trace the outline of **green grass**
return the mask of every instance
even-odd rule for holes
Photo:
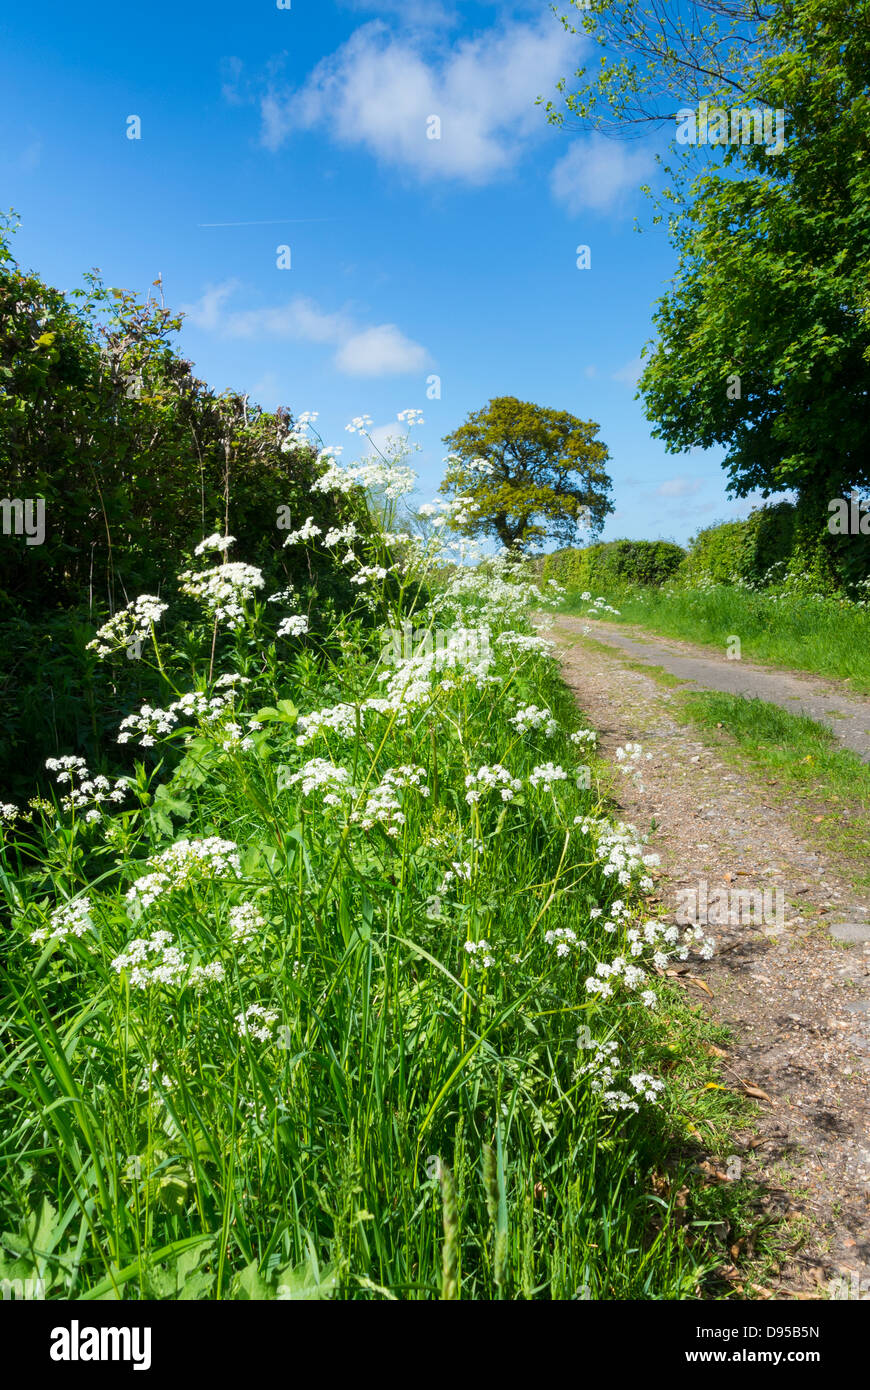
[[[870,841],[870,767],[851,752],[840,747],[831,731],[808,717],[793,714],[761,700],[711,692],[681,694],[673,711],[703,729],[724,754],[736,754],[742,762],[768,775],[766,786],[775,788],[799,821],[802,833],[848,863],[854,883],[865,888],[870,882],[867,861],[867,846]]]
[[[633,588],[607,594],[607,601],[620,612],[618,620],[607,614],[607,620],[638,624],[654,632],[711,647],[724,657],[729,637],[739,636],[744,658],[849,681],[855,692],[870,693],[870,610],[844,599],[812,597],[778,591],[757,591],[722,585],[706,589]],[[590,606],[575,593],[569,595],[564,611],[583,615]]]
[[[0,982],[0,1278],[42,1281],[50,1298],[166,1299],[375,1298],[664,1299],[729,1297],[725,1240],[751,1218],[752,1184],[711,1184],[696,1167],[701,1156],[730,1152],[733,1126],[747,1118],[747,1103],[719,1085],[718,1063],[704,1045],[722,1032],[652,968],[666,923],[654,928],[637,834],[614,826],[603,789],[609,776],[587,744],[570,740],[583,722],[552,658],[532,636],[526,614],[541,596],[507,567],[442,571],[417,547],[395,554],[378,537],[356,542],[375,571],[359,612],[341,617],[330,631],[277,638],[270,605],[240,598],[243,621],[222,633],[219,617],[193,625],[176,651],[149,631],[167,705],[185,689],[200,691],[199,708],[172,722],[141,711],[138,760],[93,821],[83,814],[100,790],[81,769],[53,800],[0,808],[0,914],[6,944]],[[467,651],[446,667],[432,653],[384,664],[385,635],[408,617],[419,633],[487,632],[488,657]],[[477,773],[497,766],[512,780],[489,790]],[[616,833],[621,876],[607,869]]]

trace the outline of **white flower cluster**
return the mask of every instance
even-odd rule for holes
[[[179,723],[193,720],[210,723],[218,719],[234,697],[234,691],[226,695],[209,697],[201,692],[188,692],[164,709],[154,708],[147,704],[143,705],[138,713],[127,716],[122,720],[117,741],[122,744],[129,742],[134,734],[138,734],[138,747],[152,747],[158,738],[171,734]],[[216,684],[226,683],[228,678],[222,677]]]
[[[304,635],[308,632],[309,628],[308,618],[304,615],[293,615],[282,620],[277,630],[277,637],[296,637]]]
[[[658,862],[657,856],[644,855],[643,837],[639,837],[635,826],[619,821],[614,824],[602,819],[577,816],[574,821],[593,841],[595,857],[602,866],[602,871],[605,877],[615,876],[620,886],[627,886],[637,870]],[[640,878],[638,885],[641,891],[648,892],[654,887],[652,879],[645,875]]]
[[[466,795],[465,799],[468,804],[479,803],[484,792],[499,789],[502,800],[506,802],[512,801],[515,795],[522,787],[522,782],[501,765],[497,764],[491,766],[485,765],[479,768],[477,772],[469,773],[465,778]]]
[[[254,741],[250,736],[245,734],[241,725],[232,721],[225,724],[221,730],[221,746],[224,751],[230,751],[238,749],[245,752],[250,751],[254,748]],[[251,721],[251,728],[262,727],[255,721]]]
[[[516,659],[516,655],[529,654],[552,655],[555,645],[552,640],[539,636],[510,631],[504,631],[496,639],[496,643],[509,648]]]
[[[468,953],[472,965],[477,968],[490,968],[495,962],[491,945],[482,937],[478,942],[466,941],[464,950]]]
[[[344,739],[356,738],[358,727],[362,727],[365,706],[357,706],[343,703],[304,715],[298,717],[297,726],[301,731],[296,738],[297,746],[302,747],[313,741],[319,736],[326,733],[333,733]]]
[[[89,775],[85,760],[75,756],[66,756],[59,758],[50,758],[46,760],[45,765],[46,769],[57,774],[55,779],[58,784],[71,783],[74,777],[85,778]]]
[[[385,700],[367,700],[364,707],[383,713],[397,713],[397,722],[400,728],[410,708],[430,702],[437,690],[447,691],[465,681],[479,689],[501,681],[500,677],[490,672],[496,660],[489,645],[481,643],[479,629],[460,628],[450,630],[445,642],[432,651],[420,653],[398,661],[394,670],[381,671],[377,680],[386,684]]]
[[[368,434],[373,425],[373,418],[366,414],[354,418],[345,428],[346,432],[352,433]]]
[[[524,624],[529,607],[541,603],[544,598],[536,585],[524,579],[514,563],[499,557],[490,557],[485,565],[472,568],[464,567],[450,582],[437,601],[440,607],[454,608],[464,613],[466,621],[471,613],[476,614],[479,622],[496,627],[506,627],[516,620],[520,626]],[[528,650],[552,650],[552,643],[543,648],[536,645],[542,640],[519,631],[502,633],[499,640],[508,645],[515,641],[521,650],[526,642],[534,644]]]
[[[237,630],[243,625],[245,618],[244,605],[264,583],[262,572],[255,567],[241,562],[226,562],[205,571],[185,571],[180,577],[182,591],[203,602],[208,612],[218,621],[225,622],[231,630]]]
[[[153,986],[179,987],[189,984],[199,989],[223,981],[225,973],[223,965],[217,961],[204,966],[191,967],[182,950],[173,944],[174,938],[170,932],[161,930],[146,939],[138,938],[128,943],[125,951],[110,963],[117,973],[128,970],[130,987],[145,990]]]
[[[294,421],[293,428],[281,444],[282,453],[296,449],[310,446],[310,441],[305,432],[307,428],[318,418],[320,412],[302,412]]]
[[[229,922],[231,930],[231,939],[234,944],[243,944],[260,933],[265,928],[265,920],[253,903],[244,903],[231,908],[229,914]]]
[[[0,802],[0,826],[13,824],[20,814],[19,808],[13,804]]]
[[[472,875],[472,865],[466,861],[452,861],[450,869],[445,871],[441,885],[438,890],[439,895],[446,893],[451,884],[455,881],[460,882],[470,882]]]
[[[357,573],[350,578],[350,583],[355,585],[360,586],[366,583],[370,580],[375,580],[380,581],[386,578],[390,571],[386,567],[375,565],[370,566],[361,566]],[[355,555],[352,559],[356,560]]]
[[[570,740],[573,744],[578,745],[587,744],[591,746],[596,746],[598,739],[598,735],[594,730],[584,729],[571,732]]]
[[[284,547],[320,536],[322,533],[322,529],[313,522],[313,517],[309,516],[303,526],[297,530],[289,533],[284,540]]]
[[[270,1042],[273,1037],[273,1028],[279,1017],[278,1012],[255,1004],[250,1006],[244,1011],[234,1016],[237,1032],[240,1037],[253,1038],[261,1042]]]
[[[697,949],[703,958],[709,959],[713,953],[715,944],[700,927],[688,927],[681,935],[679,927],[652,920],[639,927],[629,928],[626,934],[630,956],[637,959],[645,955],[647,964],[663,972],[673,958],[685,960],[692,949]],[[586,980],[586,991],[601,998],[612,997],[614,984],[619,984],[632,991],[648,981],[648,972],[620,955],[609,961],[598,962],[594,974]],[[650,1007],[655,1006],[655,993],[648,989],[641,996],[643,1003]],[[605,924],[604,930],[616,930],[611,924]],[[612,904],[610,910],[612,915],[617,904]]]
[[[324,546],[330,549],[341,543],[348,543],[357,538],[358,533],[356,527],[353,523],[350,523],[342,528],[331,528],[326,532],[323,542]]]
[[[618,617],[620,612],[608,604],[603,598],[599,596],[594,600],[592,608],[588,610],[586,616],[598,617],[603,613],[610,613]],[[591,595],[585,594],[580,597],[587,602]]]
[[[556,734],[559,728],[558,722],[553,718],[550,709],[532,704],[525,706],[520,706],[508,722],[515,726],[520,734],[524,734],[533,729],[542,729],[549,738]]]
[[[59,941],[70,935],[81,938],[87,930],[93,930],[93,923],[91,919],[91,903],[89,897],[82,897],[53,910],[50,916],[48,926],[32,931],[30,941],[34,943],[49,940]]]
[[[407,822],[397,795],[399,790],[409,787],[419,790],[421,797],[429,796],[429,787],[422,785],[427,774],[424,768],[412,765],[403,765],[386,772],[377,786],[368,793],[364,808],[360,811],[354,811],[350,818],[353,823],[358,823],[364,831],[380,824],[390,836],[397,836],[400,828]]]
[[[96,651],[97,655],[101,658],[147,640],[151,634],[153,624],[157,623],[169,606],[152,595],[141,595],[117,613],[97,631],[95,638],[87,644],[87,649]]]
[[[301,782],[303,795],[307,797],[314,789],[325,789],[323,804],[327,806],[336,806],[340,804],[339,791],[347,792],[352,790],[349,785],[349,773],[345,768],[338,766],[327,760],[316,758],[306,763],[302,768],[290,777],[289,781],[292,785]]]
[[[382,462],[360,463],[343,468],[333,464],[313,483],[311,491],[321,493],[333,492],[348,493],[358,486],[370,490],[382,490],[387,499],[395,500],[413,491],[417,480],[417,473],[408,466],[386,460]]]
[[[579,940],[575,932],[569,928],[556,928],[545,933],[544,941],[548,944],[555,945],[557,957],[563,958],[571,954],[572,947],[576,946],[581,950],[587,949],[587,942]]]
[[[196,880],[238,878],[241,874],[240,860],[237,846],[232,842],[215,837],[209,837],[202,839],[181,839],[147,861],[153,872],[139,877],[127,892],[126,900],[134,910],[147,908],[162,894],[186,887]]]
[[[591,1076],[591,1090],[601,1096],[606,1108],[614,1112],[625,1111],[639,1113],[638,1098],[650,1104],[656,1104],[665,1083],[644,1072],[635,1072],[628,1077],[628,1083],[634,1094],[617,1088],[619,1074],[622,1070],[617,1042],[611,1041],[591,1044],[592,1055],[589,1061],[579,1068],[577,1074]]]
[[[480,510],[480,505],[470,497],[465,496],[447,500],[438,500],[420,505],[417,510],[418,517],[429,521],[437,530],[453,522],[459,525],[466,525],[471,519],[471,514]]]
[[[567,780],[568,775],[561,766],[549,762],[534,768],[529,778],[530,786],[535,787],[542,786],[549,791],[556,782]]]
[[[70,784],[69,794],[61,799],[60,808],[65,812],[83,812],[86,822],[100,821],[102,817],[99,807],[107,802],[121,803],[129,793],[129,786],[125,779],[117,779],[113,785],[107,778],[99,774],[91,777],[83,759],[75,757],[65,757],[60,759],[48,759],[45,765],[48,770],[55,771],[58,784]],[[75,785],[77,777],[80,781]]]
[[[200,557],[205,554],[217,552],[225,554],[235,542],[235,538],[231,536],[221,536],[220,533],[215,532],[198,544],[193,552],[196,557]]]

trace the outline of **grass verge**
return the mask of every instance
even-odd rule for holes
[[[805,716],[796,715],[764,701],[715,692],[684,692],[675,703],[675,712],[707,733],[709,740],[723,755],[767,774],[767,782],[795,815],[802,835],[842,861],[855,887],[870,887],[866,848],[870,840],[870,766],[840,746],[829,729]]]
[[[636,624],[663,635],[707,646],[724,656],[729,639],[739,636],[743,657],[845,681],[858,693],[870,693],[870,610],[848,600],[749,590],[722,585],[700,591],[634,587],[607,595],[608,602],[620,613],[613,621]],[[573,592],[561,611],[579,615],[588,611],[590,605]]]

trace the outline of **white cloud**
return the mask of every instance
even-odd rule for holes
[[[612,380],[634,386],[636,386],[645,365],[639,355],[611,374]]]
[[[456,178],[482,186],[509,170],[532,140],[546,134],[547,126],[534,98],[553,93],[556,82],[576,65],[578,41],[549,15],[534,24],[514,23],[491,28],[476,38],[462,40],[437,54],[424,51],[421,37],[395,34],[379,20],[361,26],[341,48],[318,64],[298,91],[273,91],[261,102],[264,144],[276,150],[294,131],[324,128],[338,144],[363,147],[381,160],[417,174],[420,179]],[[441,121],[441,139],[427,138],[427,121],[434,115]]]
[[[188,321],[204,331],[213,331],[219,328],[221,321],[221,315],[224,302],[232,295],[239,285],[237,280],[232,279],[215,286],[208,286],[196,304],[182,305],[181,309]]]
[[[336,343],[354,332],[352,320],[342,313],[325,314],[313,300],[299,296],[284,305],[238,312],[228,315],[223,327],[224,336],[237,338],[266,337],[293,339],[319,343]]]
[[[663,481],[655,490],[656,495],[664,497],[686,497],[696,494],[703,485],[701,480],[682,477],[678,477]]]
[[[647,180],[655,165],[650,151],[596,134],[574,142],[566,153],[556,164],[551,172],[550,185],[554,198],[563,204],[572,215],[588,212],[609,212],[618,208],[625,200],[627,194]]]
[[[423,347],[409,339],[393,324],[385,324],[366,329],[353,335],[339,349],[335,361],[339,369],[351,375],[375,376],[423,370],[429,360],[428,355]]]
[[[325,313],[313,299],[298,296],[282,305],[228,312],[225,303],[239,287],[239,281],[229,280],[217,286],[208,286],[197,303],[181,306],[187,321],[204,331],[211,332],[224,339],[280,339],[330,345],[336,348],[334,366],[348,375],[361,376],[394,375],[422,370],[431,361],[426,349],[406,336],[395,324],[361,326],[346,312]]]

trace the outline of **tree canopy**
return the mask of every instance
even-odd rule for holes
[[[663,119],[672,103],[701,99],[784,111],[785,147],[774,153],[759,142],[704,147],[705,166],[667,192],[672,201],[671,233],[679,257],[677,271],[654,316],[659,339],[650,351],[640,385],[648,416],[671,452],[724,445],[731,493],[796,491],[830,497],[867,483],[870,436],[870,83],[870,34],[866,7],[841,0],[775,0],[767,5],[711,0],[664,10],[657,0],[595,0],[587,25],[610,44],[611,59],[595,83],[584,76],[570,109],[588,119],[607,97],[616,120]],[[661,66],[658,92],[644,98],[645,57],[672,43],[671,60]],[[666,25],[685,20],[679,41]],[[697,146],[685,152],[697,161]]]
[[[565,545],[574,542],[585,528],[594,537],[613,507],[609,499],[610,479],[605,469],[610,457],[607,447],[596,437],[600,426],[591,421],[583,421],[565,411],[551,410],[509,396],[493,398],[484,409],[470,414],[464,424],[443,439],[452,452],[441,491],[454,498],[468,498],[476,509],[459,513],[454,525],[465,535],[495,537],[508,549],[525,549],[536,542],[553,539]]]

